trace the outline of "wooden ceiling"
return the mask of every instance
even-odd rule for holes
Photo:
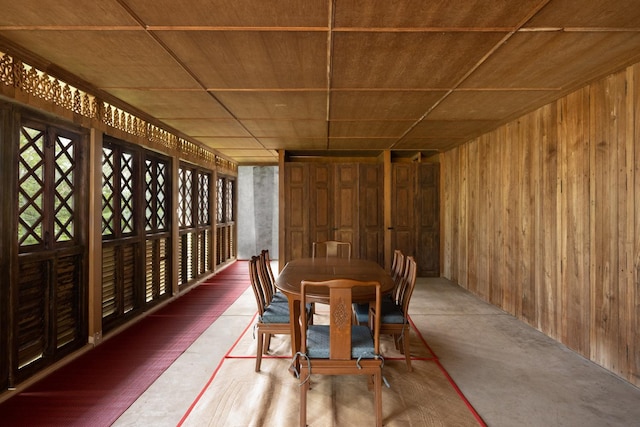
[[[640,2],[636,0],[368,0],[99,0],[0,0],[0,45],[18,47],[157,120],[168,128],[203,144],[240,164],[277,163],[279,148],[298,152],[355,151],[375,155],[386,149],[411,152],[446,151],[594,80],[640,60]]]

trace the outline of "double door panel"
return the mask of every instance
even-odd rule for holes
[[[377,164],[364,165],[353,163],[317,163],[286,163],[285,170],[285,259],[288,260],[311,256],[311,247],[313,241],[336,240],[350,242],[352,246],[352,256],[377,261],[382,260],[383,243],[382,198],[382,166]]]
[[[335,240],[349,241],[352,245],[352,256],[372,260],[384,266],[385,253],[384,205],[384,169],[382,164],[354,163],[285,163],[284,261],[311,256],[312,241]],[[429,163],[393,163],[391,169],[391,183],[389,228],[385,238],[391,239],[391,249],[401,249],[405,254],[414,256],[419,266],[419,276],[439,276],[439,165]]]
[[[358,256],[356,246],[358,242],[358,169],[356,164],[310,164],[310,219],[309,223],[311,242],[316,241],[336,240],[350,242],[352,246],[352,255]]]

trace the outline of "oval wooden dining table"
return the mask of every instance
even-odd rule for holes
[[[394,281],[388,272],[375,262],[368,260],[318,257],[296,259],[288,262],[278,276],[276,280],[276,287],[286,295],[289,301],[292,351],[292,357],[300,350],[300,318],[301,284],[302,280],[315,281],[324,281],[334,279],[350,279],[362,281],[378,281],[381,285],[382,294],[391,292],[394,286]],[[375,300],[375,292],[354,292],[353,297],[354,302],[366,303]],[[310,302],[327,303],[329,298],[328,293],[319,293],[311,294],[307,293],[307,298]]]

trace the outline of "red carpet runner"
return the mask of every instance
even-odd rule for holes
[[[247,263],[241,261],[233,264],[176,300],[58,370],[19,394],[0,404],[0,426],[110,426],[250,285]]]

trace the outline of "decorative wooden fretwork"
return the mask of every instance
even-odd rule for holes
[[[332,308],[332,313],[333,325],[339,331],[351,326],[351,320],[350,322],[351,314],[351,307],[346,305],[344,299],[340,298]]]
[[[161,149],[168,154],[178,152],[185,159],[216,166],[219,171],[229,174],[237,174],[237,164],[226,159],[220,157],[210,150],[203,146],[179,137],[172,133],[148,122],[143,119],[70,84],[56,78],[4,52],[0,52],[0,83],[64,109],[68,111],[88,118],[138,138],[146,140],[151,147]]]

